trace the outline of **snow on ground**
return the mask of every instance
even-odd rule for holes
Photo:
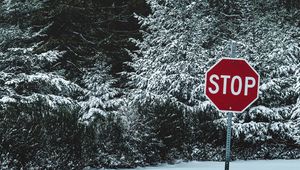
[[[249,161],[235,161],[230,163],[230,170],[300,170],[300,160],[262,160],[256,161],[253,160]],[[224,162],[201,162],[194,161],[190,162],[183,162],[178,164],[172,165],[163,164],[156,167],[147,167],[145,168],[139,167],[133,170],[225,170],[224,169]],[[133,169],[119,169],[122,170],[131,170]]]

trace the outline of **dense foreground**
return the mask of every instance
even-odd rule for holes
[[[299,170],[300,168],[300,160],[263,160],[255,161],[257,160],[253,161],[235,161],[230,164],[230,169],[233,170],[281,170],[285,169],[292,170]],[[224,169],[224,162],[207,162],[209,161],[201,162],[193,161],[191,162],[186,162],[173,165],[171,165],[163,164],[156,167],[136,168],[136,170],[170,170],[168,169],[177,170],[219,170]],[[125,169],[128,170],[130,169]]]

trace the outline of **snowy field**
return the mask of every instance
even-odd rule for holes
[[[300,160],[267,160],[265,161],[237,161],[231,162],[230,166],[230,170],[300,170]],[[150,167],[142,168],[140,167],[133,170],[222,170],[224,169],[224,162],[199,162],[193,161],[191,162],[185,163],[185,162],[173,165],[162,164],[162,165],[155,167]],[[133,169],[121,169],[124,170],[131,170]]]

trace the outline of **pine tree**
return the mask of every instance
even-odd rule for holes
[[[209,40],[211,36],[206,34],[211,25],[215,24],[214,19],[208,15],[206,9],[208,4],[204,2],[188,1],[173,1],[148,1],[153,13],[147,17],[139,17],[140,22],[145,31],[143,31],[143,41],[134,40],[140,50],[133,54],[133,61],[129,65],[136,71],[128,74],[130,79],[129,85],[134,88],[129,94],[130,100],[130,107],[137,108],[136,114],[142,114],[146,121],[145,124],[151,128],[156,129],[156,137],[164,146],[160,148],[161,159],[175,159],[176,150],[182,153],[188,136],[194,127],[187,127],[187,124],[192,124],[191,118],[193,114],[205,114],[204,111],[207,107],[207,102],[203,93],[204,83],[204,72],[213,60],[206,56],[210,54],[205,45]],[[204,11],[199,13],[195,13],[195,11]]]
[[[133,6],[142,2],[124,1],[61,1],[57,0],[41,1],[30,0],[24,1],[4,0],[1,4],[1,24],[0,28],[1,34],[1,68],[1,104],[4,113],[11,112],[11,119],[15,118],[20,111],[15,107],[21,107],[24,111],[24,122],[19,124],[32,129],[32,119],[25,119],[27,115],[32,114],[36,116],[35,123],[42,127],[35,133],[26,135],[35,140],[39,138],[43,141],[39,148],[29,153],[21,153],[31,159],[15,158],[22,150],[12,153],[10,149],[3,151],[8,160],[13,159],[19,161],[16,166],[49,166],[53,168],[62,168],[79,167],[85,164],[96,166],[133,166],[135,159],[123,156],[131,152],[126,145],[126,140],[130,140],[130,136],[126,136],[123,125],[123,119],[117,111],[122,103],[118,98],[122,95],[121,90],[116,87],[123,85],[115,79],[116,73],[123,70],[122,62],[130,59],[124,48],[134,48],[132,44],[128,42],[127,37],[132,36],[138,36],[136,20],[132,16]],[[26,134],[18,131],[18,135],[22,136]],[[13,122],[11,129],[19,122]],[[6,126],[8,122],[4,121],[1,125]],[[62,121],[52,122],[56,119],[61,119]],[[4,137],[10,137],[3,131]],[[1,142],[1,147],[6,145]],[[62,129],[54,129],[58,126]]]
[[[66,79],[64,73],[64,69],[56,70],[52,68],[63,56],[66,52],[54,49],[42,52],[38,52],[38,48],[40,44],[37,40],[43,36],[43,30],[35,30],[29,26],[26,19],[39,9],[39,3],[35,3],[30,1],[21,2],[17,1],[4,1],[1,7],[1,18],[7,23],[2,25],[1,29],[4,36],[1,42],[0,66],[1,72],[1,94],[0,98],[1,116],[1,154],[7,160],[1,166],[20,168],[41,167],[47,166],[55,168],[77,167],[82,165],[80,164],[81,151],[81,132],[83,128],[78,122],[78,116],[79,105],[77,101],[78,97],[84,94],[84,90],[78,85]],[[24,19],[22,23],[20,19]]]

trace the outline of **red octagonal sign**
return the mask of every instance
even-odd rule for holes
[[[243,59],[229,58],[223,58],[220,60],[206,72],[205,79],[205,93],[208,98],[212,101],[217,108],[221,111],[242,112],[255,101],[258,97],[259,80],[260,80],[259,74],[251,67],[247,61]]]

